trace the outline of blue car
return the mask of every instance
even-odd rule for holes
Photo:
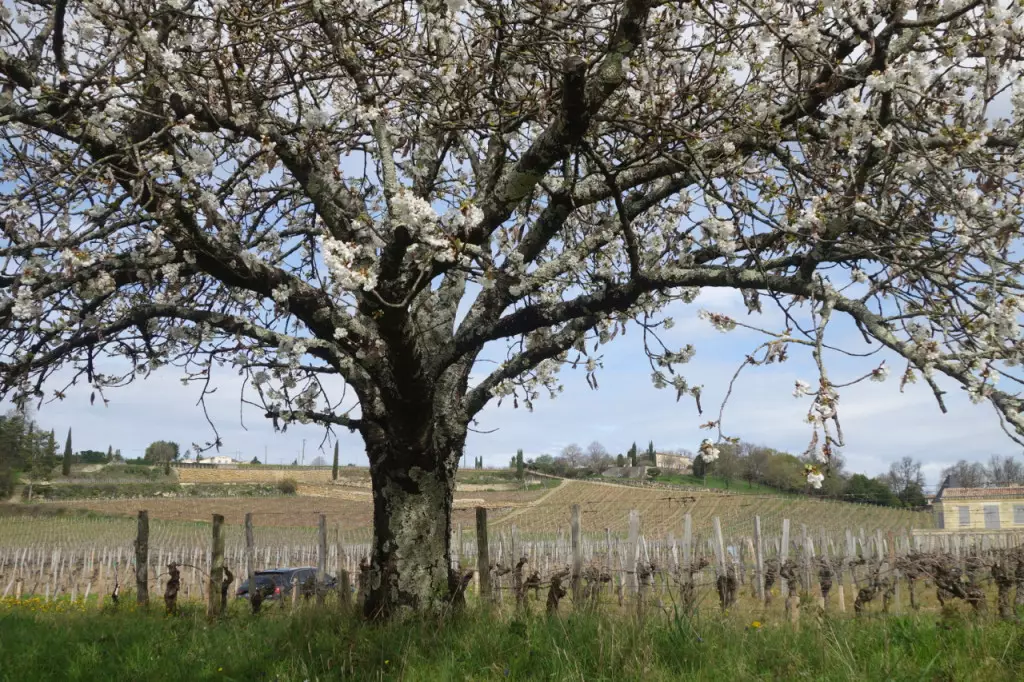
[[[261,591],[264,601],[284,598],[291,595],[292,585],[296,580],[300,591],[300,595],[304,598],[309,598],[316,595],[316,568],[309,567],[283,568],[255,571],[255,580],[257,588]],[[244,579],[236,590],[236,597],[248,599],[250,590],[249,581]],[[337,585],[335,578],[329,575],[325,575],[324,588],[328,591],[336,589]]]

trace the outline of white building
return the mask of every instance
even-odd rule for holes
[[[214,456],[199,458],[198,463],[221,465],[230,464],[237,464],[236,460],[226,455],[214,455]]]
[[[656,466],[661,469],[682,470],[682,471],[691,470],[693,462],[689,456],[665,453],[655,453],[656,462]]]

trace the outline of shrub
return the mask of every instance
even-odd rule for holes
[[[280,492],[287,495],[291,495],[297,493],[297,481],[292,478],[285,478],[277,483],[277,487]]]

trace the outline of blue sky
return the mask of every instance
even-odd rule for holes
[[[746,311],[737,292],[705,291],[694,305],[675,307],[676,327],[663,337],[676,345],[695,344],[698,354],[683,370],[691,384],[703,384],[704,415],[698,415],[691,398],[676,402],[674,389],[655,390],[637,328],[603,348],[605,369],[598,371],[599,391],[589,390],[581,372],[566,371],[562,376],[567,391],[554,400],[540,398],[533,413],[492,402],[482,414],[478,428],[492,433],[470,435],[468,457],[483,456],[486,465],[504,465],[518,447],[529,456],[557,452],[567,444],[600,441],[613,453],[624,452],[633,441],[643,445],[652,439],[659,449],[694,448],[710,434],[698,425],[716,417],[720,401],[737,366],[764,338],[742,329],[724,335],[696,317],[701,306],[745,320]],[[850,470],[874,474],[884,472],[891,462],[907,454],[923,461],[928,484],[937,485],[940,469],[959,459],[986,460],[992,453],[1020,455],[1020,448],[1001,432],[996,415],[988,404],[972,405],[957,386],[945,383],[950,414],[941,414],[928,388],[919,382],[900,394],[897,383],[904,365],[889,353],[854,362],[844,357],[831,357],[832,380],[840,383],[866,373],[886,357],[893,373],[886,383],[864,382],[841,392],[840,412],[847,443],[844,452]],[[128,387],[107,392],[110,403],[89,405],[89,387],[74,387],[63,402],[46,404],[37,413],[42,426],[56,429],[61,442],[68,426],[73,429],[75,450],[119,448],[125,456],[140,456],[148,443],[159,439],[179,441],[183,448],[194,441],[205,442],[213,436],[197,403],[199,386],[182,386],[175,368],[166,368]],[[814,369],[807,349],[794,347],[788,363],[744,370],[725,413],[725,432],[752,442],[800,453],[805,447],[811,432],[803,419],[810,399],[791,397],[796,378],[816,384]],[[321,454],[329,457],[330,443],[320,452],[323,430],[313,426],[292,425],[286,434],[276,433],[256,408],[241,410],[247,429],[240,426],[239,376],[227,366],[214,372],[218,392],[207,398],[207,406],[224,442],[223,453],[246,459],[267,454],[270,462],[287,463],[298,457],[305,439],[306,462]],[[869,350],[851,326],[837,319],[828,341],[859,351]],[[367,464],[358,434],[339,433],[342,462]],[[752,324],[778,329],[778,317],[765,301],[766,315],[749,320]],[[364,172],[361,157],[345,158],[341,169],[352,176]],[[500,360],[501,347],[489,356]]]
[[[604,369],[598,372],[599,391],[588,389],[582,372],[564,371],[565,392],[554,400],[540,399],[533,413],[492,402],[482,413],[478,429],[494,433],[470,435],[468,457],[483,456],[486,465],[504,465],[519,447],[529,456],[557,452],[568,443],[600,441],[613,453],[625,451],[634,440],[644,446],[651,439],[659,449],[694,448],[709,434],[698,426],[715,416],[729,380],[743,358],[761,342],[761,336],[743,329],[723,334],[696,317],[701,306],[746,319],[738,293],[706,290],[693,305],[676,309],[676,327],[667,334],[673,344],[694,343],[698,355],[683,369],[690,382],[704,384],[704,416],[698,415],[691,399],[676,402],[674,389],[654,389],[639,334],[634,331],[604,347]],[[840,410],[846,441],[848,469],[877,475],[904,454],[923,460],[928,484],[937,484],[941,468],[961,458],[987,460],[992,453],[1020,455],[1020,449],[1001,432],[994,412],[988,404],[973,405],[955,385],[946,385],[949,414],[941,414],[928,388],[919,382],[900,393],[897,382],[903,367],[894,357],[881,355],[859,361],[831,358],[831,377],[841,383],[869,371],[887,356],[893,374],[886,383],[864,382],[841,392]],[[90,405],[88,387],[72,388],[66,400],[42,406],[37,415],[42,426],[56,429],[59,439],[72,427],[75,450],[120,448],[125,456],[139,456],[149,442],[163,438],[183,444],[208,441],[212,433],[196,403],[200,388],[183,386],[172,367],[125,388],[108,391],[109,405]],[[746,440],[800,453],[805,447],[811,431],[803,420],[810,399],[792,397],[793,383],[798,377],[814,384],[815,376],[809,353],[796,347],[786,364],[744,369],[725,413],[726,432]],[[305,439],[306,463],[321,453],[329,459],[330,444],[319,452],[324,430],[314,426],[292,425],[285,434],[277,433],[255,408],[243,410],[247,430],[240,425],[239,377],[227,366],[214,375],[219,390],[206,401],[224,442],[222,453],[247,459],[267,453],[270,462],[289,463],[298,457]],[[342,463],[367,464],[359,436],[345,432],[339,436]],[[836,331],[826,339],[854,350],[866,350],[858,335],[837,320]],[[750,321],[767,327],[775,316],[766,308],[766,314]]]

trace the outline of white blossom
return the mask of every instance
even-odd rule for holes
[[[698,454],[703,461],[707,464],[712,463],[717,460],[720,454],[720,450],[708,439],[704,439],[698,449]]]

